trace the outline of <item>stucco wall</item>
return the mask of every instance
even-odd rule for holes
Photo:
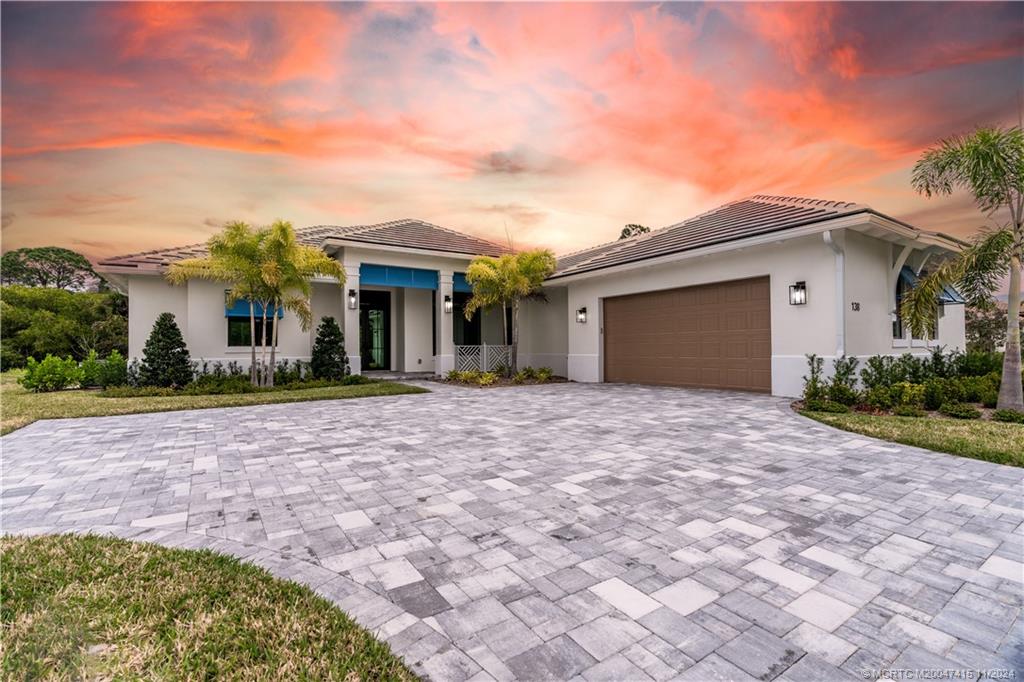
[[[564,287],[546,287],[545,292],[548,302],[530,300],[524,303],[520,312],[521,320],[520,330],[519,361],[520,366],[550,367],[556,375],[567,375],[569,318],[568,301],[568,290]]]
[[[764,246],[623,271],[611,272],[599,277],[568,284],[568,375],[571,380],[591,382],[602,380],[601,299],[613,296],[769,275],[772,319],[772,370],[773,394],[794,395],[799,392],[805,364],[804,353],[835,354],[836,337],[834,256],[819,234]],[[809,299],[806,305],[793,306],[788,303],[788,287],[796,281],[806,281]],[[586,306],[589,320],[584,324],[574,323],[574,311]]]
[[[158,316],[165,311],[175,315],[176,321],[186,339],[188,338],[188,299],[186,286],[171,286],[162,277],[146,276],[133,276],[128,278],[129,334],[129,358],[140,358],[146,341]]]
[[[404,339],[401,371],[434,371],[433,349],[433,316],[432,311],[433,291],[424,289],[404,289],[402,306],[403,326],[402,340]]]

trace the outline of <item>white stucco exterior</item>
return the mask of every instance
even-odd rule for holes
[[[926,353],[939,344],[948,350],[965,348],[964,305],[945,305],[938,326],[938,338],[931,341],[893,338],[896,278],[903,265],[917,272],[936,254],[950,250],[950,242],[874,214],[861,214],[768,235],[549,280],[544,290],[547,301],[527,300],[520,309],[519,366],[548,367],[576,382],[603,381],[602,304],[609,297],[766,276],[770,284],[772,394],[783,396],[799,396],[807,366],[806,354],[814,353],[826,359],[826,369],[839,353],[866,358],[875,354]],[[390,369],[402,372],[447,372],[455,366],[454,326],[456,313],[444,311],[444,297],[453,295],[455,273],[464,273],[473,256],[327,240],[324,248],[344,265],[347,282],[314,282],[312,295],[313,327],[303,331],[294,315],[286,313],[280,322],[277,356],[282,359],[309,359],[318,321],[329,314],[341,323],[353,372],[360,372],[359,306],[348,306],[348,292],[382,292],[388,296],[390,312]],[[156,317],[163,312],[174,313],[194,359],[248,364],[248,347],[228,347],[223,285],[199,280],[178,287],[167,284],[157,271],[149,274],[121,274],[116,278],[129,293],[129,353],[138,358]],[[359,281],[363,264],[436,272],[436,289],[382,286]],[[503,344],[502,312],[490,309],[482,314],[480,337],[483,344]],[[807,303],[791,306],[788,287],[796,282],[806,282]],[[574,311],[587,308],[587,322],[578,324]]]

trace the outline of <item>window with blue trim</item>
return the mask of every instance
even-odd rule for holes
[[[245,317],[232,316],[227,318],[227,347],[247,347],[251,346],[250,319],[247,314]],[[264,322],[262,317],[255,319],[255,336],[257,345],[261,343],[264,326]],[[275,320],[269,317],[266,321],[266,340],[268,345],[272,343]]]

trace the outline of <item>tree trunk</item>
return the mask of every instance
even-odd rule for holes
[[[502,324],[503,332],[502,345],[506,345],[509,341],[508,330],[508,307],[507,302],[503,301],[502,304]]]
[[[259,386],[256,361],[256,348],[255,323],[254,302],[250,297],[249,301],[250,321],[251,362],[250,367],[250,377],[251,383],[255,386]]]
[[[266,330],[267,308],[270,301],[263,301],[261,339],[260,386],[266,386],[267,363],[267,352],[266,343],[267,339]]]
[[[276,365],[276,348],[278,340],[278,322],[277,313],[279,302],[275,301],[271,319],[274,325],[272,336],[270,356],[270,363],[268,371],[268,386],[274,386],[274,376]]]
[[[512,306],[512,312],[511,319],[512,325],[509,370],[510,376],[515,375],[518,370],[518,351],[519,329],[518,321],[519,311],[519,301],[513,299]]]
[[[1016,243],[1010,261],[1010,274],[1007,319],[1007,332],[1001,383],[997,405],[998,409],[1008,409],[1024,412],[1024,388],[1022,388],[1021,361],[1021,341],[1020,318],[1021,294],[1021,259],[1017,244]]]

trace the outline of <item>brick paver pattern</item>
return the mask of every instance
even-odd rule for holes
[[[874,678],[881,669],[1024,669],[1022,497],[1024,470],[886,443],[817,425],[792,413],[784,401],[764,396],[647,387],[573,384],[481,390],[434,385],[432,394],[353,400],[39,422],[3,438],[2,521],[4,532],[97,531],[179,547],[207,547],[243,558],[316,589],[386,641],[420,675],[435,680],[667,680],[818,680]]]

